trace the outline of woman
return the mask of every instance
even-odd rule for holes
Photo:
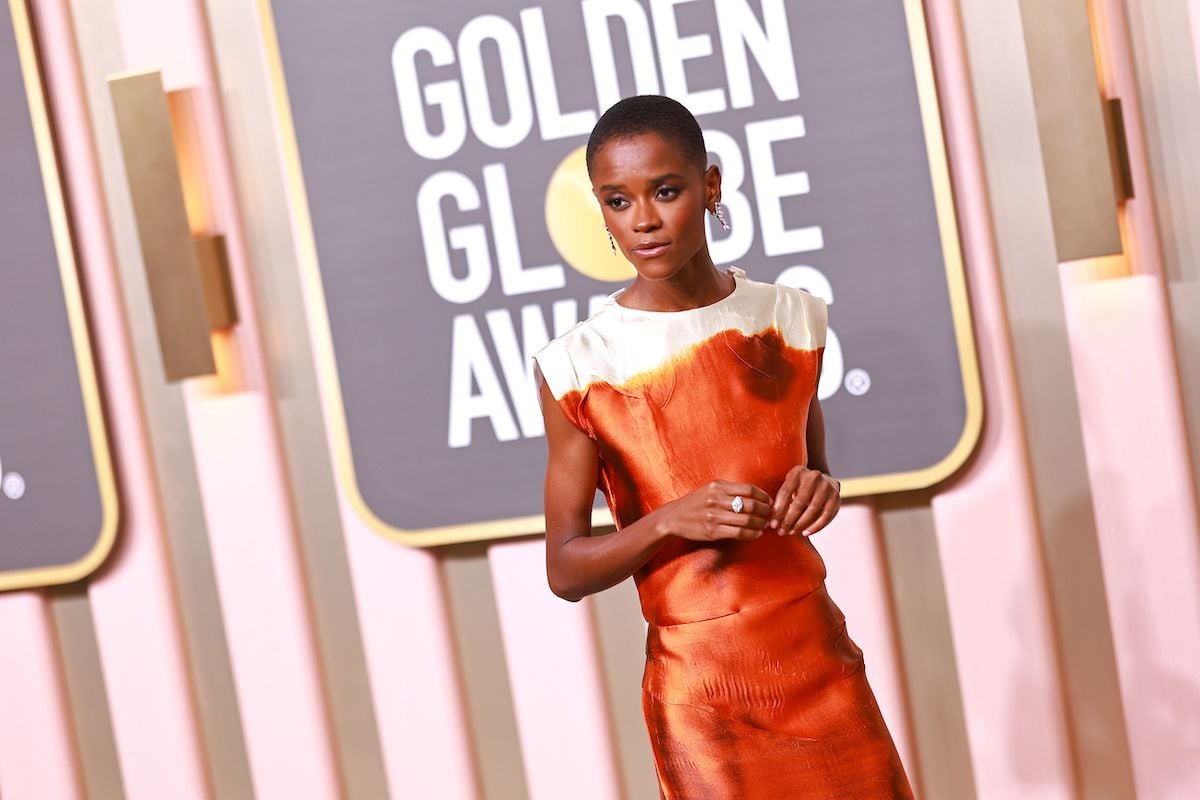
[[[631,285],[610,295],[598,310],[535,353],[549,452],[545,489],[547,568],[552,591],[573,602],[634,576],[648,627],[643,705],[663,798],[689,800],[912,798],[911,789],[864,672],[862,652],[847,635],[844,616],[825,590],[826,565],[807,537],[823,529],[839,511],[840,486],[825,463],[823,418],[816,395],[827,322],[825,302],[799,290],[753,280],[740,268],[716,269],[704,238],[706,210],[724,225],[719,168],[708,165],[701,129],[685,107],[663,96],[637,96],[620,101],[598,120],[587,146],[587,167],[615,254],[618,246],[638,272]],[[589,515],[597,486],[606,498],[618,531],[592,538]]]

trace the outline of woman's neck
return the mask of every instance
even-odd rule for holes
[[[640,274],[620,295],[624,306],[649,311],[678,311],[692,309],[716,302],[730,293],[733,276],[726,271],[718,269],[706,252],[686,264],[669,277],[656,280],[649,279]]]

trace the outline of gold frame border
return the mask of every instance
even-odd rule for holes
[[[354,511],[378,534],[406,545],[426,547],[537,534],[544,532],[544,516],[536,515],[415,530],[396,528],[379,517],[366,503],[358,488],[338,374],[294,124],[283,69],[271,0],[258,0],[264,48],[280,137],[286,193],[295,235],[301,282],[325,416],[332,440],[335,472]],[[903,0],[925,137],[963,384],[966,412],[963,432],[952,450],[936,464],[919,470],[845,480],[842,496],[849,498],[927,488],[951,476],[966,462],[979,439],[983,420],[983,399],[962,255],[924,9],[921,0]],[[592,526],[613,526],[613,519],[607,507],[593,508]]]
[[[25,0],[8,0],[36,145],[67,311],[98,484],[102,511],[101,530],[91,550],[79,559],[68,564],[0,572],[0,592],[74,582],[94,572],[112,551],[119,523],[119,501],[86,317],[55,151],[36,52],[36,48]]]

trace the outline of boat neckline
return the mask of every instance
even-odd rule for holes
[[[654,310],[633,308],[625,306],[617,302],[616,298],[625,292],[625,287],[610,295],[610,304],[624,312],[657,316],[662,315],[685,314],[714,308],[729,301],[739,294],[746,275],[745,271],[733,266],[722,270],[734,278],[734,287],[729,293],[714,302],[692,308],[673,310]]]

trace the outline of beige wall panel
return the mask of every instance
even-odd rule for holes
[[[632,578],[592,596],[592,608],[597,630],[610,707],[610,712],[620,763],[625,800],[657,800],[659,792],[649,737],[641,705],[642,694],[641,687],[645,664],[646,624],[642,615],[639,598],[634,582]],[[596,534],[610,533],[610,526],[597,529]]]
[[[963,4],[962,12],[999,260],[1030,455],[1037,512],[1046,554],[1068,695],[1068,706],[1082,791],[1089,800],[1132,797],[1133,782],[1102,577],[1060,289],[1055,246],[1018,0]]]
[[[48,591],[48,595],[56,629],[87,796],[109,800],[123,800],[125,794],[103,678],[101,662],[85,584],[75,584]]]
[[[139,388],[158,486],[139,487],[139,491],[159,490],[170,551],[210,769],[215,788],[222,797],[250,797],[250,777],[211,560],[181,388],[165,382],[156,336],[156,329],[107,81],[108,75],[126,70],[112,0],[69,0],[105,195],[134,359],[138,367]]]
[[[1122,248],[1117,212],[1117,203],[1107,130],[1092,46],[1087,0],[1022,0],[1020,4],[1040,138],[1045,177],[1059,262],[1119,253]]]
[[[439,549],[459,659],[462,669],[469,721],[475,743],[484,800],[519,800],[528,796],[514,707],[511,696],[509,676],[503,653],[503,643],[485,542],[449,546]]]
[[[918,771],[924,800],[972,800],[976,794],[951,632],[932,513],[925,495],[901,495],[880,498],[877,502],[898,631],[917,757],[913,768]]]
[[[1190,436],[1194,486],[1200,494],[1200,57],[1200,4],[1195,0],[1126,0],[1125,6],[1139,90],[1147,155],[1152,175],[1150,190],[1155,202],[1165,276],[1167,280]]]

